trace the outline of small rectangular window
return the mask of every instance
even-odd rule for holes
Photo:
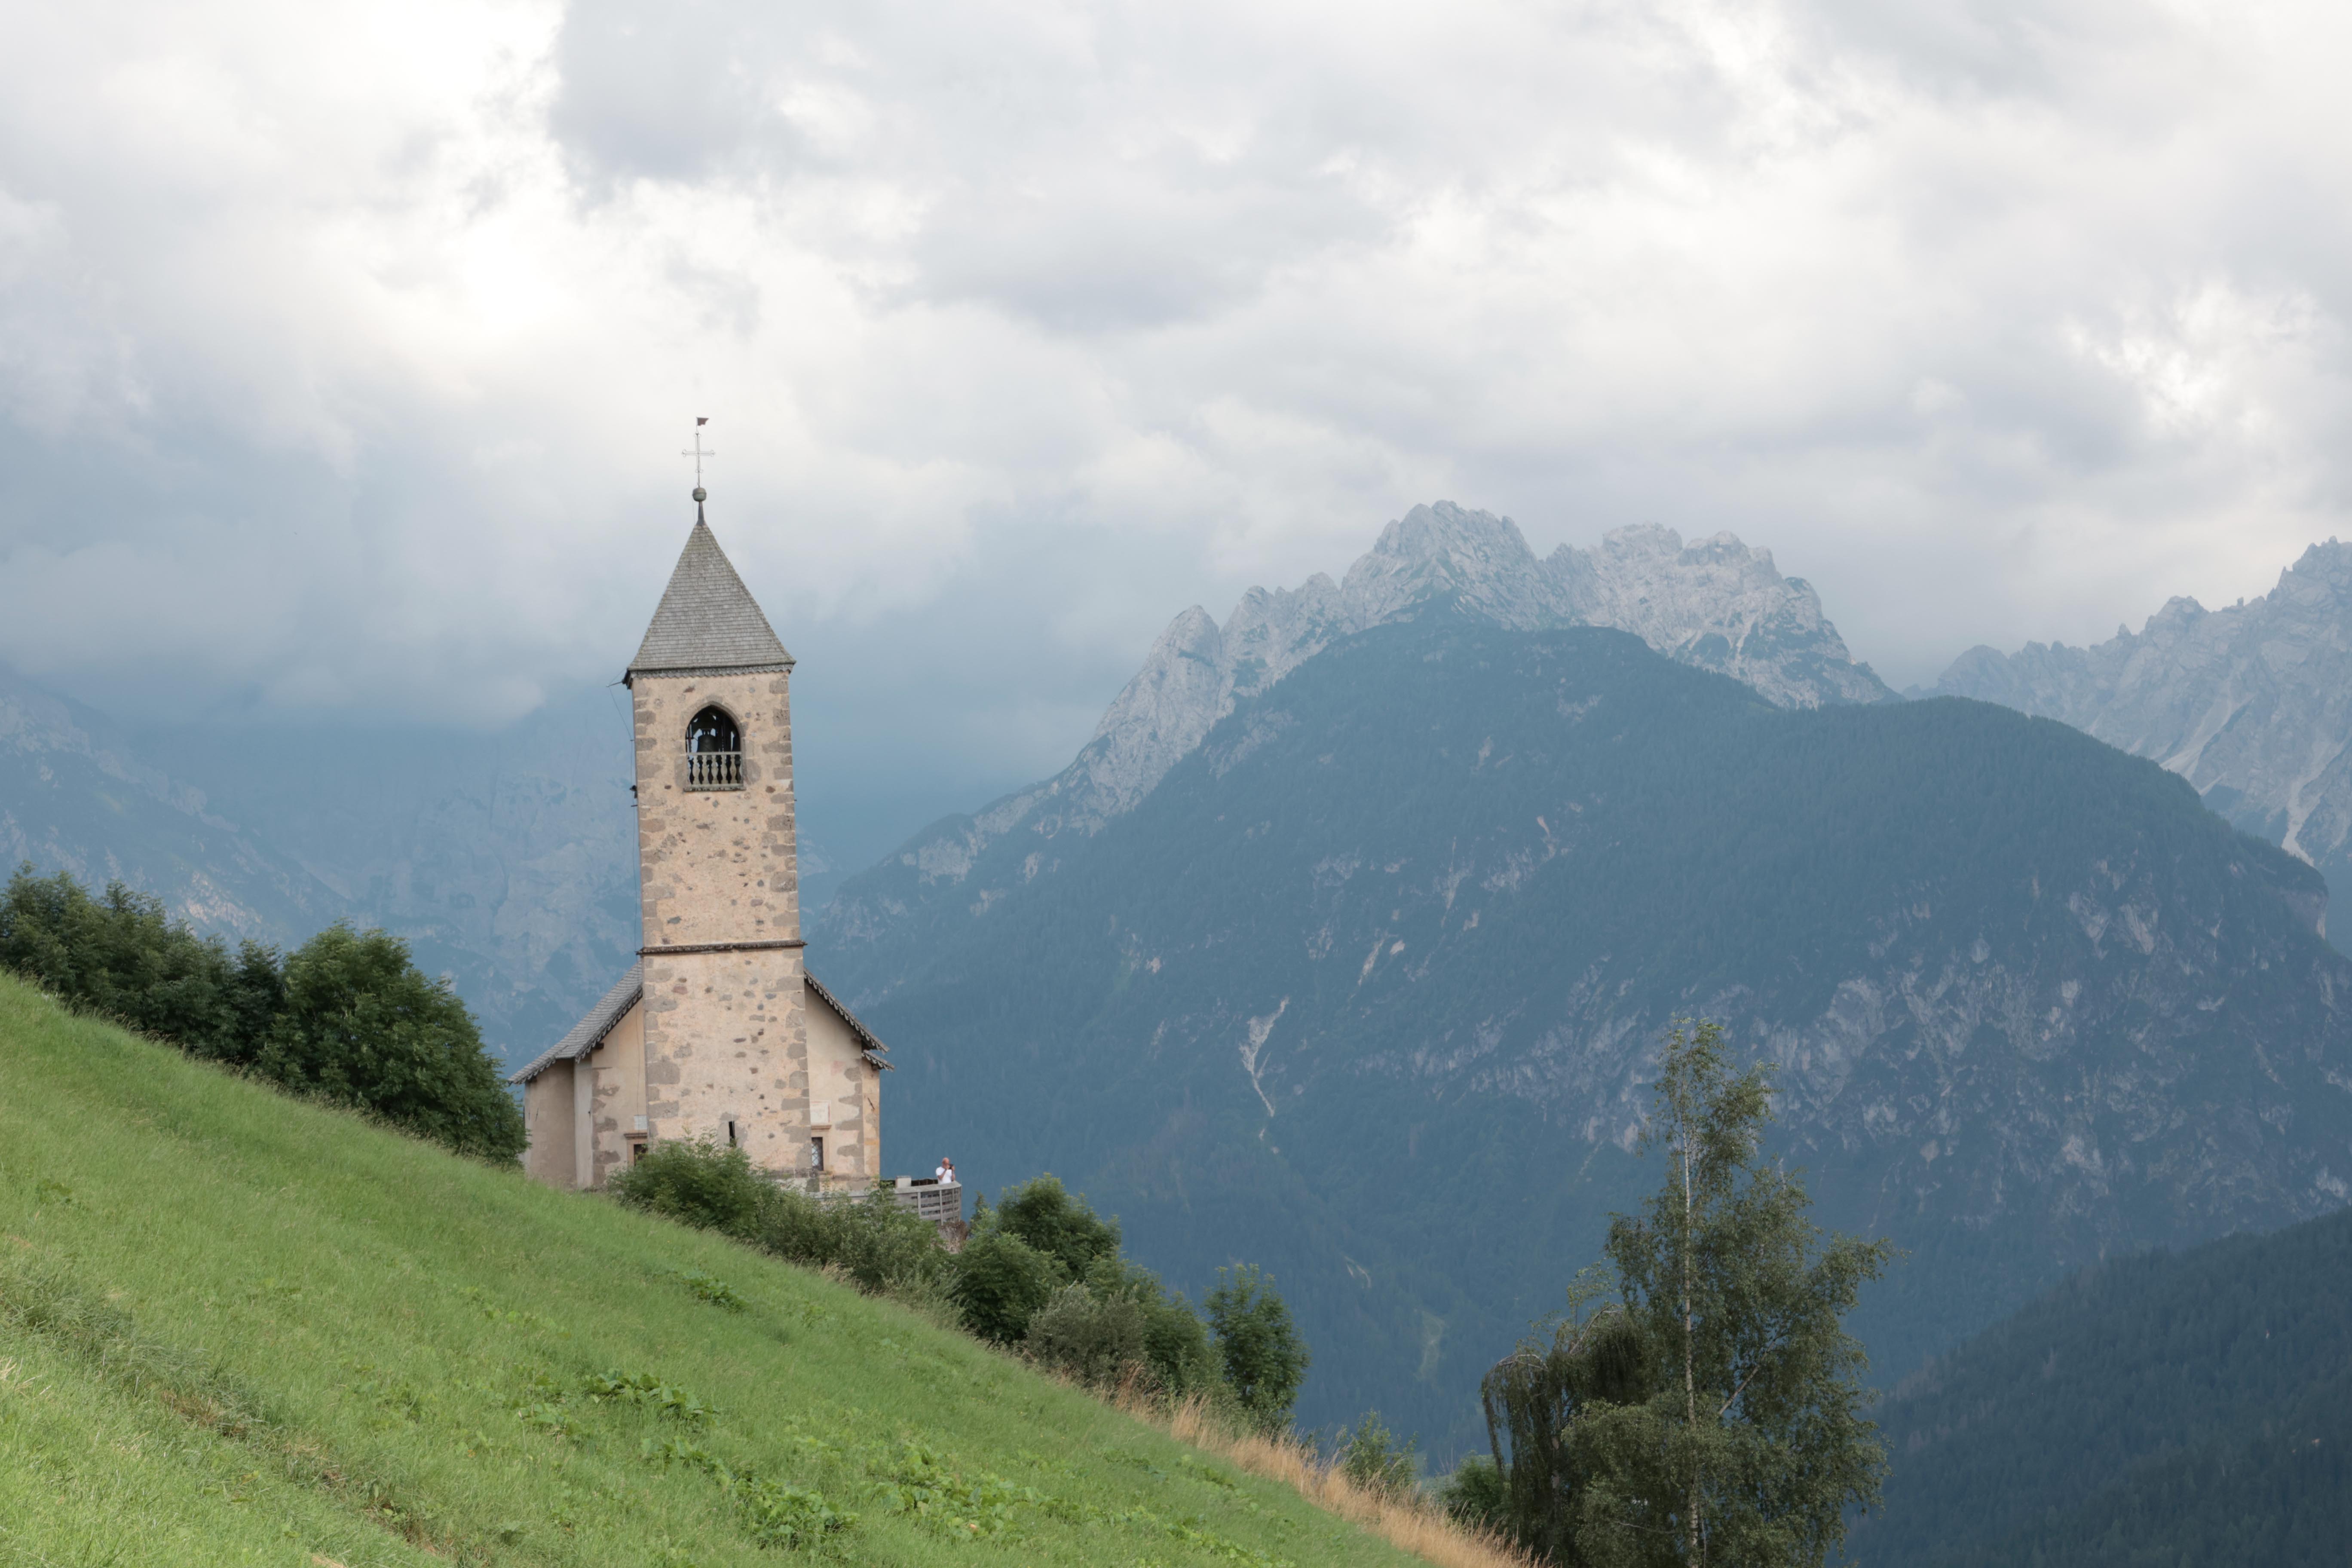
[[[824,1142],[823,1137],[812,1137],[811,1142],[811,1166],[814,1171],[821,1172],[824,1170]]]
[[[727,1142],[730,1147],[737,1146],[738,1142],[736,1122],[732,1118],[726,1121]]]

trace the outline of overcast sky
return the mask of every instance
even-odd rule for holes
[[[536,4],[9,3],[0,65],[0,658],[101,704],[194,712],[500,721],[620,671],[690,522],[689,420],[710,415],[712,521],[802,662],[802,689],[866,763],[1005,781],[1056,769],[1173,613],[1347,565],[1391,516],[1440,497],[1514,516],[1539,551],[1639,521],[1738,534],[1814,584],[1855,652],[1902,686],[1977,642],[2101,638],[2180,593],[2217,605],[2265,590],[2305,544],[2344,529],[2352,245],[2352,9],[2340,5],[1963,0],[1442,5]]]

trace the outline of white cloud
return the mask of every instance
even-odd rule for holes
[[[788,641],[864,648],[886,628],[971,737],[1052,767],[1160,624],[1185,603],[1342,566],[1387,517],[1438,495],[1512,512],[1541,546],[1643,519],[1740,532],[1815,583],[1856,650],[1908,680],[1971,641],[2096,637],[2182,591],[2221,601],[2263,589],[2307,541],[2341,528],[2352,126],[2332,72],[2352,24],[2330,6],[1706,0],[1552,6],[1323,5],[238,5],[19,8],[0,85],[0,658],[86,687],[496,719],[624,657],[677,543],[687,416],[714,414],[716,521],[754,582],[789,605]],[[961,666],[981,637],[995,647],[986,683]],[[873,696],[928,714],[919,681]]]

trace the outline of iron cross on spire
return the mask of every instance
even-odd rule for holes
[[[703,485],[702,466],[704,459],[717,456],[716,451],[702,447],[700,438],[702,426],[709,423],[708,416],[696,416],[693,447],[681,450],[681,455],[692,457],[696,463],[696,485],[691,496],[698,505],[698,519],[700,520],[700,507],[708,496]]]

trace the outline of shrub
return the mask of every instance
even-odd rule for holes
[[[1118,1232],[1047,1175],[1013,1190],[997,1208],[977,1206],[975,1224],[961,1253],[949,1253],[933,1225],[897,1204],[889,1189],[878,1186],[861,1200],[824,1199],[774,1185],[739,1149],[676,1141],[658,1144],[608,1184],[620,1200],[689,1225],[726,1232],[795,1265],[837,1270],[859,1288],[999,1345],[1021,1347],[1034,1361],[1095,1387],[1112,1387],[1139,1372],[1153,1389],[1172,1397],[1204,1396],[1240,1423],[1275,1429],[1286,1423],[1307,1358],[1285,1306],[1263,1275],[1246,1267],[1209,1299],[1218,1341],[1187,1300],[1118,1253]],[[1034,1237],[1088,1261],[1084,1277],[1073,1279],[1060,1256],[1035,1244]]]
[[[1335,1458],[1340,1470],[1360,1489],[1391,1499],[1401,1499],[1412,1491],[1418,1482],[1419,1457],[1415,1442],[1399,1444],[1376,1412],[1367,1412],[1353,1429],[1341,1429]]]
[[[763,1184],[756,1215],[742,1235],[773,1255],[810,1268],[837,1268],[868,1293],[929,1297],[950,1267],[950,1259],[940,1244],[936,1226],[898,1205],[887,1187],[877,1187],[861,1200],[825,1199]]]
[[[1286,1426],[1311,1357],[1281,1297],[1272,1289],[1272,1280],[1253,1265],[1244,1265],[1218,1271],[1222,1283],[1203,1300],[1226,1381],[1248,1418],[1263,1430],[1278,1431]]]
[[[283,998],[253,1065],[261,1075],[289,1088],[378,1114],[460,1152],[509,1160],[520,1154],[526,1142],[520,1109],[482,1045],[471,1016],[446,982],[429,979],[415,968],[404,941],[377,930],[358,933],[340,923],[322,931],[287,959]]]
[[[1143,1318],[1143,1359],[1159,1388],[1177,1397],[1210,1390],[1220,1379],[1218,1362],[1201,1318],[1181,1294],[1166,1289],[1152,1272],[1115,1256],[1097,1260],[1085,1281],[1097,1299],[1119,1297],[1134,1303]]]
[[[1116,1221],[1106,1221],[1096,1215],[1082,1196],[1068,1194],[1058,1179],[1048,1173],[1003,1193],[993,1215],[996,1226],[1059,1263],[1067,1280],[1084,1280],[1097,1259],[1118,1257],[1121,1236]]]
[[[1055,1259],[1008,1231],[992,1227],[973,1236],[956,1258],[952,1295],[966,1328],[977,1336],[999,1344],[1017,1344],[1025,1337],[1031,1319],[1066,1279]]]
[[[506,1160],[520,1154],[526,1142],[520,1113],[459,998],[416,970],[404,943],[383,933],[333,926],[284,961],[271,949],[248,942],[232,957],[225,943],[169,922],[160,900],[114,883],[94,900],[67,874],[36,879],[28,865],[15,875],[0,905],[0,962],[70,1003],[173,1043],[193,1055],[235,1065],[290,1089],[363,1110],[460,1152]]]
[[[283,994],[276,952],[250,942],[232,959],[224,942],[169,923],[161,901],[113,882],[95,900],[66,873],[37,879],[26,865],[12,879],[0,907],[0,963],[77,1005],[173,1042],[200,1058],[242,1063],[254,1056]]]
[[[1146,1355],[1146,1315],[1142,1305],[1121,1293],[1097,1296],[1084,1283],[1074,1283],[1057,1289],[1029,1320],[1024,1348],[1034,1362],[1096,1388],[1114,1388],[1130,1375],[1151,1375]]]
[[[1454,1471],[1436,1487],[1438,1501],[1448,1515],[1462,1524],[1499,1534],[1507,1534],[1511,1527],[1507,1480],[1492,1459],[1485,1456],[1473,1455],[1463,1459]]]
[[[672,1141],[656,1143],[639,1160],[608,1178],[607,1190],[622,1202],[698,1228],[717,1230],[750,1239],[756,1237],[767,1199],[775,1193],[771,1184],[753,1169],[742,1149],[719,1147],[709,1142]]]

